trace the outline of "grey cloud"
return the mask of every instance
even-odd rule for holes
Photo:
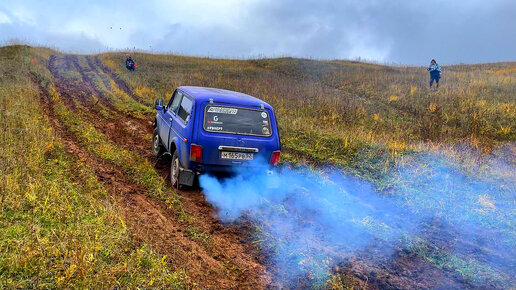
[[[0,11],[4,13],[9,17],[10,21],[5,23],[0,23],[0,34],[3,42],[14,40],[31,45],[44,46],[77,53],[87,53],[104,51],[108,48],[97,40],[86,36],[82,33],[53,33],[46,30],[44,26],[29,24],[19,20],[7,10],[2,9]]]
[[[440,59],[441,63],[476,62],[486,62],[516,59],[516,37],[515,33],[509,33],[510,27],[516,27],[516,2],[498,1],[491,1],[481,5],[470,5],[466,2],[435,6],[435,5],[394,7],[382,7],[382,11],[375,11],[374,14],[378,16],[377,21],[370,22],[371,32],[379,38],[381,42],[388,42],[392,44],[388,59],[396,62],[421,64],[421,59],[426,57],[425,62],[431,58]]]
[[[49,33],[44,31],[38,30],[31,26],[15,24],[0,24],[0,34],[4,37],[3,41],[10,41],[12,40],[19,41],[26,44],[38,46],[48,46],[48,47],[75,53],[83,53],[102,52],[107,50],[108,48],[99,41],[88,37],[83,34],[61,34]],[[12,33],[12,31],[16,31],[16,33]]]
[[[510,31],[516,26],[516,1],[373,1],[334,1],[291,0],[287,1],[263,1],[246,7],[246,15],[232,19],[238,28],[216,27],[193,28],[185,24],[173,26],[165,37],[156,43],[155,47],[173,47],[172,42],[181,45],[180,53],[209,54],[219,56],[288,55],[305,57],[309,56],[319,58],[348,58],[358,56],[368,58],[371,51],[380,53],[387,52],[383,61],[411,64],[426,64],[430,58],[437,58],[441,63],[482,62],[509,60],[516,60],[516,34]],[[364,40],[367,50],[362,53],[357,48],[360,40]],[[358,34],[358,39],[351,37]]]
[[[240,33],[227,28],[218,26],[198,28],[190,25],[177,23],[169,26],[166,33],[162,36],[153,39],[149,37],[139,38],[140,32],[134,34],[130,37],[134,39],[140,39],[141,46],[151,46],[160,51],[191,55],[198,55],[224,57],[243,57],[245,52],[252,50],[252,44],[244,40],[246,35],[240,35]]]
[[[349,57],[349,51],[355,44],[348,39],[349,34],[359,31],[368,42],[373,50],[381,51],[385,49],[389,50],[385,60],[404,63],[426,64],[428,58],[438,58],[444,63],[471,62],[483,62],[516,59],[516,34],[510,32],[516,25],[516,1],[493,1],[322,1],[279,1],[257,4],[255,18],[248,21],[256,21],[264,25],[270,23],[274,26],[301,39],[303,34],[311,29],[299,24],[308,23],[313,26],[322,25],[326,29],[312,34],[308,39],[297,43],[303,46],[302,53],[327,58]],[[321,50],[315,49],[310,44],[316,44]],[[281,37],[277,42],[282,43]]]
[[[225,26],[201,27],[186,23],[177,23],[170,26],[167,33],[157,40],[145,39],[149,42],[153,42],[152,47],[162,50],[198,55],[208,55],[226,57],[280,56],[287,55],[324,58],[335,57],[342,57],[341,52],[349,50],[350,46],[346,39],[346,32],[341,25],[332,25],[334,15],[328,15],[329,20],[320,18],[321,15],[305,15],[301,9],[288,11],[289,4],[277,4],[272,2],[262,5],[247,7],[247,13],[235,16],[230,27]],[[140,31],[131,37],[136,39]],[[296,7],[295,2],[291,2],[292,7]]]
[[[264,0],[257,2],[243,2],[231,8],[231,19],[225,19],[216,24],[210,24],[202,15],[181,21],[170,19],[153,18],[153,8],[134,4],[128,5],[132,9],[120,9],[122,2],[112,5],[96,4],[94,10],[82,7],[73,13],[73,17],[92,17],[88,13],[110,17],[106,23],[126,22],[137,26],[126,36],[130,47],[155,51],[221,57],[289,56],[322,58],[326,59],[362,57],[367,59],[408,64],[427,64],[429,59],[435,58],[442,64],[465,62],[466,63],[516,60],[516,34],[512,31],[516,25],[516,0],[493,0],[489,1],[473,0],[448,1],[396,0],[389,1],[365,0],[332,1],[328,0],[288,0],[282,1]],[[108,39],[102,41],[79,34],[57,34],[48,32],[44,26],[34,27],[24,23],[15,22],[0,24],[0,33],[5,40],[8,36],[42,44],[52,44],[62,49],[83,52],[93,52],[112,47],[119,48],[124,45]],[[61,17],[68,12],[55,10]]]

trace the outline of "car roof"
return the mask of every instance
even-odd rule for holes
[[[178,88],[189,96],[201,102],[206,101],[213,99],[215,103],[224,103],[244,105],[251,106],[259,106],[262,104],[267,107],[271,108],[271,106],[264,101],[252,96],[243,93],[222,89],[205,87],[191,86],[182,86]]]

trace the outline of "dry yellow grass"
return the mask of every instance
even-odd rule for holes
[[[495,147],[516,140],[516,108],[516,74],[513,63],[444,66],[444,75],[439,91],[428,90],[428,74],[423,67],[394,67],[346,61],[322,61],[286,58],[249,60],[232,60],[200,58],[170,55],[133,54],[139,65],[137,72],[128,72],[123,65],[123,53],[110,53],[99,56],[103,61],[133,88],[137,88],[136,93],[150,104],[157,98],[168,99],[175,88],[181,85],[195,85],[222,88],[244,92],[265,100],[273,106],[277,113],[284,148],[305,154],[323,162],[335,163],[365,177],[378,178],[377,172],[384,172],[386,160],[390,167],[399,156],[418,149],[421,142],[452,144],[474,142],[473,146],[489,152]],[[289,161],[299,161],[298,155],[289,151],[283,156]]]
[[[170,270],[164,257],[158,255],[143,244],[134,240],[126,227],[117,207],[90,167],[66,150],[63,142],[53,129],[40,104],[37,86],[31,80],[30,75],[47,81],[51,80],[46,69],[46,62],[52,51],[21,46],[0,47],[0,167],[0,288],[110,288],[123,286],[131,288],[144,287],[181,287],[185,275]]]
[[[123,66],[124,54],[110,53],[99,56],[148,106],[136,102],[109,79],[93,78],[92,83],[98,90],[103,91],[116,109],[143,120],[153,118],[152,103],[157,98],[168,99],[178,85],[194,85],[216,87],[244,92],[263,99],[274,107],[278,116],[284,152],[283,160],[294,162],[312,161],[339,165],[358,176],[372,180],[381,188],[389,171],[413,152],[450,150],[447,154],[462,161],[466,169],[477,165],[470,157],[461,155],[453,147],[466,143],[477,151],[489,154],[494,148],[516,140],[516,66],[512,63],[446,66],[442,84],[437,92],[427,89],[427,73],[423,67],[393,67],[345,61],[320,61],[286,58],[250,60],[226,60],[166,55],[132,54],[138,63],[138,71],[128,73]],[[182,287],[184,275],[170,270],[165,259],[132,239],[121,216],[90,168],[67,152],[38,104],[38,91],[29,78],[30,73],[44,85],[48,82],[50,94],[54,98],[57,117],[77,135],[78,140],[90,153],[123,169],[153,196],[162,197],[164,184],[145,160],[112,144],[78,113],[73,115],[61,101],[52,84],[52,77],[46,67],[47,60],[54,51],[20,46],[0,48],[0,128],[2,132],[0,143],[1,210],[0,215],[0,287],[110,287],[114,285],[129,287]],[[488,193],[478,199],[478,210],[487,212],[497,210]],[[73,69],[60,73],[71,82],[82,80],[81,75]],[[109,119],[109,109],[98,104],[99,114]]]

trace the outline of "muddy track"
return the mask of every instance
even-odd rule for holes
[[[114,166],[87,153],[85,149],[81,147],[72,133],[63,126],[53,114],[53,107],[47,93],[40,86],[40,97],[41,103],[55,131],[62,141],[65,146],[67,152],[79,160],[87,163],[90,168],[93,168],[98,179],[115,199],[125,218],[127,224],[132,229],[131,234],[135,237],[137,241],[149,243],[152,247],[158,244],[162,245],[159,249],[159,253],[168,256],[177,269],[184,269],[188,274],[187,268],[197,266],[195,265],[186,264],[182,261],[192,262],[199,259],[196,257],[191,257],[190,253],[195,253],[194,245],[183,236],[182,231],[179,226],[169,221],[169,217],[164,216],[168,213],[163,213],[161,207],[141,193],[145,190],[132,183],[122,171]],[[185,256],[189,259],[184,260]],[[168,241],[174,241],[173,244]]]
[[[100,73],[99,68],[94,62],[94,59],[90,56],[86,56],[86,60],[90,69],[90,70],[94,71],[97,75],[98,74]]]
[[[94,65],[89,57],[86,58],[89,64],[87,68],[82,67],[80,64],[77,56],[71,56],[71,60],[76,70],[80,73],[82,80],[82,84],[87,86],[87,89],[97,96],[98,96],[104,106],[108,108],[113,113],[113,117],[109,120],[125,120],[125,126],[117,127],[123,130],[129,129],[133,130],[141,130],[147,133],[151,128],[151,122],[143,123],[141,118],[136,117],[129,113],[124,112],[115,108],[110,99],[105,92],[98,88],[95,84],[92,77],[87,74],[96,74],[97,78],[103,79],[99,70],[98,67],[90,67]],[[107,124],[107,127],[113,127],[113,124],[109,122],[105,123],[99,123],[94,121],[93,123],[99,127],[103,133],[107,133],[102,126]],[[106,118],[91,109],[88,115],[95,117],[95,120],[106,119]],[[143,145],[143,140],[133,140],[138,138],[139,136],[133,134],[132,142],[129,140],[124,140],[126,145],[128,142]]]
[[[130,88],[128,84],[117,76],[110,68],[103,64],[99,57],[97,55],[95,58],[95,63],[104,73],[112,78],[119,88],[123,91],[133,99],[143,105],[150,105],[142,99],[133,92]]]
[[[101,71],[99,66],[96,65],[95,60],[92,56],[86,56],[86,60],[91,71],[94,71],[97,75],[104,76],[106,76],[102,78],[102,81],[107,90],[112,90],[111,83],[108,81],[112,79],[110,75],[106,74]]]
[[[387,254],[384,249],[390,249],[393,245],[382,245],[383,241],[378,243],[359,252],[343,262],[337,265],[333,270],[343,276],[354,278],[362,288],[373,289],[473,289],[479,287],[464,279],[456,272],[440,268],[433,264],[428,262],[425,258],[420,256],[416,253],[405,248],[398,248]],[[486,285],[491,289],[500,288],[493,285]]]
[[[230,287],[261,288],[270,281],[264,267],[258,263],[252,253],[254,249],[246,240],[237,227],[223,226],[213,216],[213,209],[204,199],[203,195],[199,191],[189,192],[180,192],[184,209],[195,218],[193,224],[200,231],[210,234],[211,242],[208,248],[202,243],[187,238],[185,233],[187,225],[177,221],[177,215],[162,202],[144,195],[145,190],[132,182],[120,168],[89,154],[76,140],[74,135],[58,122],[53,113],[53,107],[45,88],[40,87],[41,102],[55,130],[59,134],[70,153],[87,162],[95,171],[98,178],[112,195],[116,197],[134,236],[139,240],[146,242],[157,252],[168,256],[176,269],[183,269],[192,280],[207,288],[226,288]],[[145,141],[144,135],[148,132],[137,127],[153,128],[148,123],[134,127],[120,116],[111,120],[103,119],[101,115],[91,109],[92,120],[88,120],[116,144],[132,151],[136,150],[151,161],[155,162]],[[64,95],[74,97],[76,92],[69,89],[67,82],[62,79],[56,69],[54,68],[56,86],[62,87]],[[159,163],[157,169],[161,176],[168,179],[169,164]],[[134,147],[137,143],[141,146]],[[51,63],[55,66],[55,60]]]
[[[65,100],[68,106],[69,105],[73,110],[77,109],[74,101],[74,97],[69,95],[67,92],[67,88],[62,87],[63,81],[61,81],[59,73],[56,65],[57,59],[56,55],[51,55],[48,61],[47,68],[50,72],[55,80],[59,80],[58,84],[55,85],[57,91]],[[88,106],[92,105],[91,100],[88,100],[88,101],[83,98],[79,98],[79,103],[80,101],[83,106]]]
[[[66,58],[67,59],[67,67],[72,67],[68,64],[71,63],[75,69],[80,74],[84,84],[86,84],[86,88],[91,94],[95,94],[103,105],[111,110],[116,110],[112,103],[110,101],[108,97],[100,90],[94,84],[92,79],[88,76],[87,71],[79,65],[79,61],[77,56],[73,55]]]
[[[80,102],[83,106],[79,111],[74,101],[83,91],[88,91],[90,95],[98,94],[89,83],[89,78],[86,77],[84,72],[80,74],[83,77],[82,82],[78,83],[69,81],[64,78],[56,67],[56,57],[52,56],[49,62],[49,69],[53,75],[55,84],[61,97],[65,99],[65,106],[85,119],[99,131],[107,136],[117,136],[117,138],[110,137],[115,144],[126,148],[132,152],[137,147],[143,152],[147,142],[143,135],[136,132],[147,132],[152,129],[152,122],[145,122],[128,114],[125,114],[113,109],[109,119],[102,115],[97,109],[96,103],[91,102],[85,105],[84,102]],[[73,62],[69,56],[61,70],[66,73],[66,67],[71,67]],[[76,69],[80,70],[82,68],[77,64]],[[109,102],[109,99],[105,98],[105,102]],[[108,108],[113,107],[110,102]],[[149,152],[146,157],[151,157]]]
[[[145,195],[145,190],[130,180],[123,170],[88,153],[77,141],[74,136],[53,116],[53,106],[45,88],[40,87],[41,103],[56,131],[71,154],[87,162],[90,167],[94,169],[98,179],[116,199],[134,238],[150,245],[156,252],[168,256],[174,269],[183,269],[193,281],[205,288],[252,288],[275,287],[264,265],[268,263],[266,252],[257,254],[257,250],[249,240],[253,227],[245,222],[231,225],[222,225],[214,215],[214,209],[206,200],[200,190],[188,191],[176,191],[181,197],[182,206],[186,212],[194,218],[190,225],[177,220],[176,213],[159,200]],[[84,110],[83,117],[99,131],[106,135],[117,146],[137,153],[154,164],[156,170],[169,185],[169,164],[166,159],[159,162],[151,155],[149,136],[152,131],[151,115],[148,120],[142,120],[115,110],[107,117],[86,102],[82,92],[100,93],[94,89],[91,78],[87,74],[99,74],[104,73],[118,84],[116,75],[103,65],[97,56],[94,61],[87,56],[88,68],[80,67],[77,57],[68,56],[63,64],[59,65],[55,56],[50,58],[48,68],[54,77],[56,87],[70,110],[74,109],[74,100],[84,106],[80,111]],[[379,260],[373,248],[339,265],[335,272],[345,276],[357,286],[372,289],[397,288],[471,288],[475,286],[464,280],[455,273],[438,268],[414,253],[402,249],[394,251],[393,255]],[[209,235],[211,241],[207,244],[187,237],[187,227],[193,225],[200,232]],[[449,237],[442,237],[434,243],[440,247],[456,243],[455,236],[451,231]],[[75,68],[81,74],[82,82],[73,82],[62,75]],[[126,94],[134,95],[130,88],[124,82]],[[297,154],[310,159],[301,152],[294,151],[290,154]],[[499,285],[485,285],[490,288],[499,288]],[[436,233],[428,235],[439,235],[444,231],[440,230]],[[477,250],[481,245],[472,244]],[[316,164],[318,160],[308,160]]]

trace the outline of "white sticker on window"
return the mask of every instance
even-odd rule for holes
[[[267,118],[267,113],[263,112],[261,114],[262,118]]]
[[[208,110],[209,113],[214,113],[229,114],[236,115],[238,111],[238,109],[234,108],[216,107],[210,107]]]

